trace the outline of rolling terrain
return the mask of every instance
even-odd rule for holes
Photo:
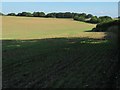
[[[89,24],[82,22],[78,22],[71,19],[63,19],[47,18],[41,18],[25,17],[5,17],[5,15],[2,19],[3,24],[2,27],[3,28],[2,35],[2,39],[37,39],[48,38],[65,37],[75,37],[84,36],[85,34],[85,33],[81,33],[81,32],[88,31],[92,29],[94,26],[95,28],[95,24]],[[92,33],[88,33],[86,32],[87,37],[88,35],[92,36]]]
[[[2,39],[3,43],[2,52],[3,58],[2,62],[3,76],[3,88],[44,88],[48,87],[57,88],[61,87],[62,88],[99,88],[114,87],[114,81],[110,80],[113,74],[114,68],[116,66],[117,58],[116,49],[105,37],[107,34],[103,32],[88,32],[97,25],[80,22],[74,21],[70,19],[64,19],[42,18],[20,17],[3,17],[3,28]]]

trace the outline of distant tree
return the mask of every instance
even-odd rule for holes
[[[55,18],[56,17],[56,13],[49,13],[44,17],[50,17]]]
[[[80,16],[78,19],[78,21],[85,21],[85,17],[84,16]]]
[[[100,17],[99,18],[99,22],[103,23],[112,21],[112,18],[108,16],[102,16]]]
[[[0,12],[0,16],[3,16],[4,14]]]
[[[80,17],[84,17],[88,16],[84,13],[79,14]]]
[[[27,12],[26,15],[28,17],[32,17],[33,15],[29,12]]]
[[[23,13],[19,13],[15,16],[24,16],[29,17],[34,16],[29,12],[21,12]]]
[[[44,12],[40,12],[40,17],[44,17],[45,15],[45,13]]]
[[[61,13],[56,13],[56,18],[64,18],[64,13],[63,13],[59,12]]]
[[[47,17],[51,17],[56,18],[54,17],[59,18],[72,18],[72,13],[68,12],[63,13],[61,12],[57,13],[49,13],[45,16]]]
[[[85,17],[81,15],[81,16],[76,15],[73,19],[79,21],[85,21]]]
[[[27,16],[27,12],[23,12],[22,11],[21,16]]]
[[[106,32],[110,27],[117,26],[117,28],[120,23],[120,20],[111,20],[113,21],[102,23],[98,23],[96,27],[97,28],[95,28],[91,31],[94,31],[97,32],[95,31],[100,32]],[[114,31],[114,29],[113,28],[112,32],[115,32],[117,31]],[[119,33],[117,33],[117,34],[118,34]]]
[[[104,23],[112,21],[112,18],[108,16],[102,16],[98,18],[97,16],[93,16],[92,14],[80,13],[66,12],[62,13],[64,12],[54,13],[48,13],[46,16],[44,12],[35,12],[31,14],[30,12],[21,12],[23,13],[18,13],[17,15],[14,13],[9,13],[8,16],[21,16],[32,17],[30,16],[37,17],[44,17],[59,18],[73,18],[74,20],[87,22],[96,24],[99,23]],[[119,16],[118,18],[120,18]]]
[[[34,12],[33,15],[35,17],[45,17],[45,13],[43,12]]]
[[[15,16],[22,16],[22,13],[19,13]]]
[[[78,21],[79,16],[77,15],[76,14],[73,18],[73,19]]]
[[[7,16],[16,16],[16,14],[14,13],[8,13]]]
[[[73,17],[80,15],[77,13],[72,13],[72,18],[75,18]]]
[[[72,13],[68,12],[65,12],[64,14],[64,18],[72,18]]]
[[[86,14],[86,18],[92,18],[94,16],[92,14],[88,14],[87,16]]]
[[[35,17],[39,17],[39,12],[34,12],[33,15]]]
[[[22,12],[21,15],[24,16],[31,17],[33,15],[29,12]]]
[[[89,22],[92,23],[96,24],[94,23],[99,23],[99,18],[98,20],[97,16],[93,16],[90,20]]]

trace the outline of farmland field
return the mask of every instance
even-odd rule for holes
[[[45,18],[32,18],[26,17],[28,18],[24,17],[4,17],[2,18],[3,24],[3,30],[2,35],[3,33],[2,38],[5,39],[37,39],[46,38],[63,37],[72,37],[76,36],[76,38],[79,34],[83,35],[80,32],[91,30],[91,29],[96,26],[93,24],[89,24],[82,22],[78,22],[71,19],[61,19]],[[86,33],[88,34],[87,31]]]
[[[114,82],[111,78],[113,74],[114,68],[116,66],[117,58],[116,50],[108,40],[104,38],[106,34],[101,32],[87,32],[90,30],[95,27],[95,25],[81,22],[74,21],[70,19],[62,19],[42,18],[20,17],[3,17],[3,35],[2,39],[3,43],[2,53],[3,57],[2,62],[3,68],[2,66],[3,76],[3,88],[21,88],[19,87],[28,88],[43,88],[47,87],[58,88],[60,87],[65,88],[76,88],[74,87],[81,88],[95,88],[95,87],[99,88],[108,87],[112,87]]]

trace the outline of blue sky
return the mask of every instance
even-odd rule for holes
[[[89,13],[94,15],[101,16],[107,15],[108,16],[117,17],[118,15],[118,3],[116,2],[3,2],[2,5],[2,12],[6,14],[11,12],[15,12],[16,13],[26,11],[31,12],[38,11],[42,11],[46,13],[53,12],[72,12],[85,13]]]

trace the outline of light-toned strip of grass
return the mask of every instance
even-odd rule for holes
[[[44,36],[40,37],[42,36],[35,38],[36,37],[30,38],[0,38],[3,40],[24,40],[37,39],[41,39],[54,38],[88,38],[99,39],[103,39],[105,37],[105,33],[103,32],[79,32],[81,33],[71,35],[66,33],[67,34],[57,35],[52,35],[54,36],[50,35]]]

